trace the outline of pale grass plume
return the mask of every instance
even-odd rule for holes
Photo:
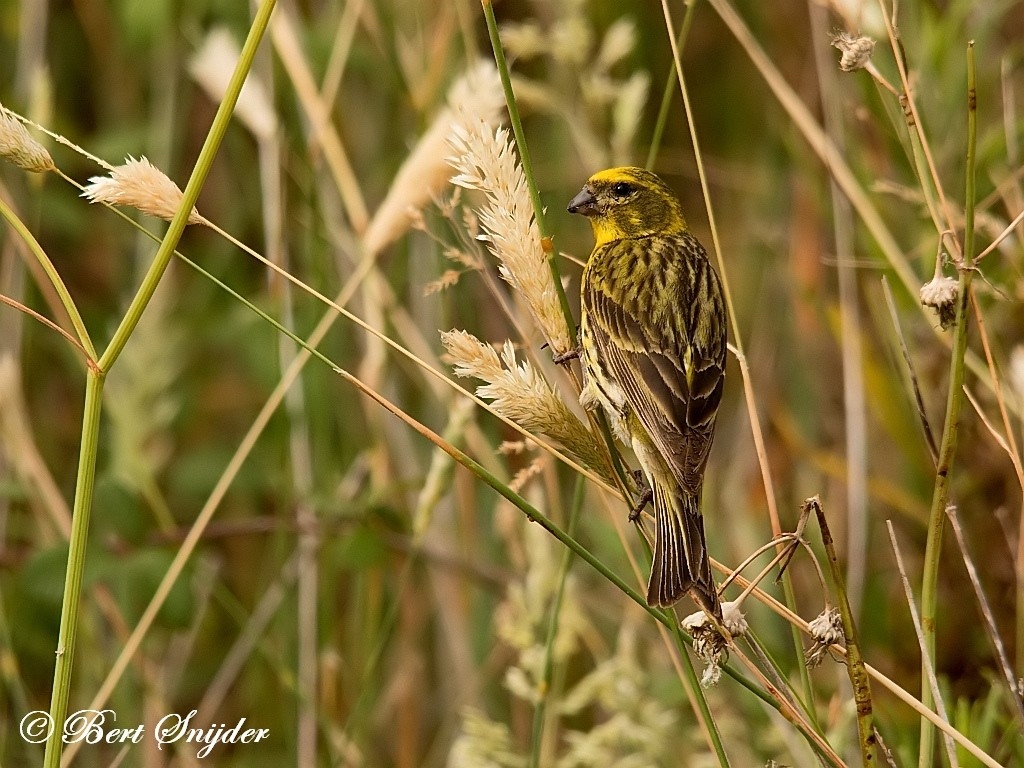
[[[507,23],[501,26],[501,37],[503,48],[508,56],[518,61],[525,61],[536,57],[546,52],[548,47],[547,38],[539,24],[531,21]]]
[[[138,159],[128,156],[123,165],[111,168],[109,176],[92,177],[80,195],[92,203],[102,203],[136,208],[146,214],[170,221],[181,205],[183,194],[179,187],[162,171],[157,168],[144,156]],[[188,218],[187,224],[210,224],[193,206]]]
[[[612,110],[612,130],[610,140],[611,149],[615,163],[627,163],[631,154],[643,110],[648,98],[650,79],[646,72],[635,72],[627,79],[618,85]]]
[[[554,353],[563,353],[572,347],[553,278],[541,240],[523,170],[516,157],[509,132],[500,128],[495,130],[475,116],[467,115],[465,120],[454,128],[449,138],[450,147],[456,153],[448,160],[456,174],[451,180],[453,184],[482,192],[486,200],[477,212],[482,233],[479,237],[487,242],[490,250],[500,263],[499,273],[522,296]]]
[[[541,475],[545,467],[548,463],[544,457],[537,457],[531,461],[528,465],[519,470],[512,479],[509,484],[509,488],[515,492],[521,495],[524,489],[532,479]]]
[[[564,124],[577,154],[596,167],[621,164],[628,161],[635,147],[635,137],[649,88],[649,73],[639,70],[623,73],[639,38],[634,20],[627,16],[618,17],[603,33],[595,27],[584,2],[565,2],[552,6],[553,21],[541,25],[534,22],[503,26],[501,36],[507,53],[516,60],[545,57],[547,75],[534,79],[518,73],[513,80],[517,100],[532,111],[550,114]],[[575,93],[566,93],[566,83],[575,84]]]
[[[454,464],[453,460],[442,448],[435,448],[431,460],[424,482],[417,499],[413,515],[412,531],[414,542],[421,542],[433,520],[435,511],[445,495],[450,489]],[[451,442],[462,436],[469,424],[474,410],[474,403],[464,398],[460,398],[452,403],[449,412],[449,421],[444,434],[445,439]]]
[[[461,270],[448,269],[438,278],[432,281],[428,282],[424,288],[424,295],[427,296],[440,292],[456,284],[463,273]]]
[[[55,170],[55,165],[48,151],[35,139],[30,135],[24,125],[0,104],[0,156],[18,167],[31,172],[41,173]]]
[[[492,62],[481,60],[473,65],[451,86],[447,98],[447,106],[441,110],[400,167],[385,197],[372,219],[364,236],[364,246],[370,253],[376,253],[402,235],[418,222],[417,212],[445,187],[449,174],[449,168],[445,159],[448,152],[448,138],[461,115],[472,115],[484,125],[492,128],[500,123],[504,116],[504,99],[499,76]]]
[[[679,742],[686,734],[672,710],[651,694],[652,680],[639,656],[639,646],[636,629],[631,623],[624,623],[618,635],[614,655],[601,659],[590,673],[568,689],[557,706],[560,716],[571,717],[588,710],[602,713],[603,719],[585,730],[567,730],[564,735],[565,751],[554,764],[558,768],[577,768],[583,766],[612,765],[624,768],[644,768],[655,765],[678,765],[680,752],[686,745]]]
[[[547,689],[546,666],[549,660],[556,665],[563,665],[581,649],[583,637],[592,633],[593,629],[580,607],[581,601],[578,586],[571,573],[565,575],[562,569],[563,553],[552,537],[538,526],[531,525],[519,514],[495,521],[507,543],[510,561],[516,575],[509,583],[503,600],[495,612],[493,624],[495,634],[506,645],[515,651],[515,661],[506,668],[503,683],[512,696],[533,706],[541,705]],[[565,577],[564,592],[557,617],[557,627],[549,648],[548,639],[550,615]]]
[[[489,400],[496,411],[530,432],[544,434],[560,442],[571,453],[586,465],[608,479],[608,468],[597,448],[597,441],[584,424],[557,395],[541,374],[527,361],[518,362],[511,341],[506,341],[500,356],[496,350],[465,331],[454,330],[441,333],[442,342],[454,364],[454,371],[457,376],[476,378],[486,382],[475,390],[479,397]]]
[[[240,48],[227,28],[218,27],[211,30],[189,62],[189,71],[193,78],[214,102],[220,102],[224,97],[240,56]],[[277,129],[276,114],[263,82],[254,73],[250,72],[241,90],[233,113],[257,139],[267,139],[273,136]]]
[[[178,382],[185,364],[186,337],[184,329],[174,321],[175,275],[169,274],[160,284],[116,366],[110,371],[104,391],[104,408],[110,422],[109,439],[110,461],[114,477],[124,486],[143,494],[152,489],[173,454],[172,425],[179,412]]]
[[[550,36],[551,54],[556,59],[577,66],[581,66],[586,63],[594,47],[595,32],[585,10],[585,3],[573,0],[562,4],[569,9],[566,15],[552,23],[550,27]]]
[[[601,70],[609,70],[632,53],[637,41],[637,33],[636,26],[632,19],[624,16],[617,19],[609,26],[602,40],[595,59],[595,63]]]
[[[506,688],[515,696],[532,704],[538,704],[542,698],[545,675],[547,629],[551,607],[557,595],[561,579],[561,551],[549,534],[538,526],[530,525],[519,514],[508,534],[516,537],[520,556],[514,570],[521,575],[509,584],[505,597],[495,613],[494,626],[497,636],[506,644],[517,651],[516,661],[506,671],[504,680]],[[551,659],[556,663],[562,663],[578,650],[581,637],[588,632],[587,620],[579,607],[580,601],[575,580],[570,573],[567,578],[556,631],[551,650]]]
[[[1010,357],[1009,378],[1019,403],[1024,407],[1024,345],[1017,345],[1012,351]]]
[[[490,720],[482,711],[468,706],[462,713],[460,733],[453,742],[446,764],[448,768],[525,768],[528,764],[527,758],[516,751],[513,745],[512,734],[506,725]]]

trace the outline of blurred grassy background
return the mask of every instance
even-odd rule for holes
[[[541,644],[561,549],[464,470],[430,475],[435,449],[314,360],[302,373],[300,393],[272,417],[220,504],[195,553],[108,703],[125,727],[198,707],[208,721],[270,728],[266,745],[215,748],[215,765],[512,765],[529,752],[531,705],[515,670],[534,670],[526,651]],[[699,2],[682,56],[783,525],[791,530],[802,499],[820,493],[851,574],[866,659],[912,692],[920,691],[919,651],[884,525],[892,519],[916,591],[935,473],[909,393],[880,279],[888,274],[933,430],[942,430],[949,351],[933,331],[937,323],[893,277],[877,243],[855,217],[849,235],[837,236],[828,173],[713,8]],[[108,386],[71,710],[91,700],[292,353],[277,332],[202,276],[176,261]],[[189,61],[211,29],[224,25],[240,43],[251,19],[247,4],[234,2],[58,3],[0,3],[0,101],[112,163],[144,154],[183,186],[217,105],[189,75]],[[84,370],[74,351],[55,333],[7,307],[0,310],[0,344],[6,367],[0,394],[0,765],[38,764],[42,753],[17,735],[22,714],[48,706],[67,547],[55,521],[74,493]],[[672,60],[661,9],[654,4],[499,2],[531,154],[557,246],[584,259],[592,242],[588,226],[562,213],[565,203],[594,169],[645,160]],[[303,61],[320,87],[337,77],[329,114],[371,214],[468,61],[491,53],[477,3],[351,1],[282,3],[299,37]],[[544,765],[711,765],[711,761],[653,622],[581,563],[572,568],[555,679],[565,705],[545,728]],[[983,249],[1021,209],[1022,2],[900,2],[899,27],[939,176],[960,222],[966,147],[966,42],[975,39],[979,71],[978,244]],[[285,64],[268,37],[255,73],[269,90],[278,122],[276,152],[268,159],[241,124],[230,129],[198,206],[202,214],[259,251],[284,253],[287,270],[331,297],[356,270],[358,233]],[[920,279],[931,279],[938,236],[925,211],[898,103],[863,72],[840,73],[828,40],[843,19],[812,1],[741,6],[740,12],[775,65],[819,121],[831,109],[830,132]],[[50,254],[97,341],[114,329],[156,247],[107,211],[87,205],[69,186],[4,165],[0,191]],[[453,219],[429,205],[425,225],[384,249],[350,307],[405,346],[439,356],[437,329],[464,328],[495,344],[518,336],[476,272],[441,292],[424,288],[452,266],[438,241],[455,242]],[[321,350],[505,478],[539,461],[522,493],[557,519],[566,520],[575,475],[537,454],[499,456],[497,445],[517,435],[480,410],[465,411],[426,374],[340,319]],[[1018,679],[1022,631],[1016,579],[1022,490],[1008,455],[967,405],[952,486],[967,542]],[[937,668],[956,725],[1002,762],[1024,765],[1024,747],[954,539],[947,534],[941,581]],[[732,360],[705,492],[709,543],[714,558],[733,565],[772,534],[736,362]],[[1015,233],[983,262],[976,290],[1018,441],[1024,400],[1024,252]],[[326,309],[205,229],[191,228],[179,249],[305,338]],[[774,712],[727,679],[709,695],[736,765],[809,765],[809,750]],[[656,168],[680,194],[695,233],[712,244],[681,101],[675,89]],[[632,579],[623,544],[640,554],[637,535],[618,536],[628,509],[589,489],[577,535],[613,569]],[[828,662],[812,674],[821,726],[841,754],[855,745],[844,668]],[[7,228],[0,243],[0,291],[54,318],[52,306]],[[879,729],[902,763],[916,761],[917,715],[875,686]],[[75,765],[192,765],[191,751],[159,752],[149,739],[120,757],[118,747],[83,747]],[[750,623],[788,675],[798,675],[787,625],[762,607],[748,602]],[[891,83],[899,80],[875,3],[848,3],[864,32],[879,40],[874,62]],[[814,618],[823,602],[813,571],[798,559],[792,570],[801,616]],[[103,170],[64,147],[50,146],[59,168],[81,182]],[[507,728],[490,734],[515,756],[475,756],[473,737],[489,725],[466,707]],[[971,375],[967,384],[1002,432],[993,392]],[[566,258],[561,266],[575,311],[581,268]],[[280,248],[268,243],[268,209],[284,222]],[[595,734],[618,718],[633,725],[598,745]],[[850,429],[863,432],[864,474],[850,450]],[[620,36],[621,55],[602,65],[610,29]],[[604,679],[634,684],[637,694],[600,690]],[[849,266],[850,291],[841,306],[838,264]],[[857,313],[858,326],[840,328],[843,311]],[[426,522],[422,540],[412,536],[417,512]]]

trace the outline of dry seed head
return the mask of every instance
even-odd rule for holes
[[[499,272],[524,298],[554,353],[559,354],[571,348],[554,281],[547,264],[524,173],[515,155],[508,131],[504,129],[495,130],[478,119],[470,117],[456,127],[449,138],[449,146],[456,153],[448,161],[457,174],[450,180],[455,185],[484,192],[486,200],[478,212],[482,235],[500,264]]]
[[[129,155],[123,165],[112,168],[109,176],[89,178],[91,183],[84,188],[81,195],[92,203],[100,202],[115,205],[133,207],[146,214],[170,221],[180,207],[183,194],[179,187],[167,176],[143,156],[137,160]],[[193,206],[188,218],[187,224],[204,224],[208,223]]]
[[[875,42],[872,38],[865,36],[855,36],[843,31],[836,31],[831,38],[831,44],[839,50],[842,55],[839,65],[842,71],[849,72],[861,69],[867,66],[873,53]]]
[[[919,297],[922,304],[932,308],[937,312],[942,328],[946,329],[955,322],[957,304],[959,297],[959,284],[957,280],[949,277],[939,276],[921,286]]]
[[[506,341],[500,358],[496,350],[465,331],[455,330],[441,333],[442,341],[454,365],[456,376],[477,378],[487,382],[476,390],[477,396],[491,401],[492,407],[499,413],[530,432],[544,434],[558,441],[587,466],[608,479],[608,471],[602,458],[596,447],[597,442],[587,428],[558,396],[540,373],[527,361],[518,362],[511,342]]]
[[[45,172],[55,170],[55,165],[48,151],[30,135],[24,125],[0,104],[0,156],[24,170],[32,172]]]
[[[808,624],[813,643],[805,652],[805,659],[807,666],[812,667],[819,665],[828,652],[829,646],[843,641],[845,637],[840,614],[835,608],[828,608]]]
[[[704,660],[706,665],[701,681],[702,686],[706,688],[716,685],[721,675],[721,665],[728,660],[728,642],[705,612],[701,610],[687,616],[681,621],[681,625],[694,639],[693,647],[698,656]],[[747,633],[748,625],[736,602],[722,602],[723,625],[734,638]]]

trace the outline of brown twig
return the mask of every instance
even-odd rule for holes
[[[872,713],[873,709],[869,679],[861,653],[849,600],[845,589],[843,575],[830,531],[818,496],[816,495],[804,501],[804,511],[814,511],[818,522],[836,589],[846,643],[848,673],[853,690],[856,709],[859,741],[862,760],[865,767],[875,765],[875,752],[876,740],[873,725]]]

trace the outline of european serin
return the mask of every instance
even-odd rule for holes
[[[659,177],[641,168],[627,167],[604,170],[592,176],[570,203],[567,211],[589,217],[597,241],[582,276],[581,359],[585,384],[580,401],[587,407],[602,405],[618,437],[633,448],[653,495],[656,537],[647,601],[652,606],[671,606],[687,593],[707,612],[721,619],[721,608],[708,557],[701,511],[701,490],[723,388],[726,353],[726,325],[720,281],[699,241],[689,232],[677,198]]]

